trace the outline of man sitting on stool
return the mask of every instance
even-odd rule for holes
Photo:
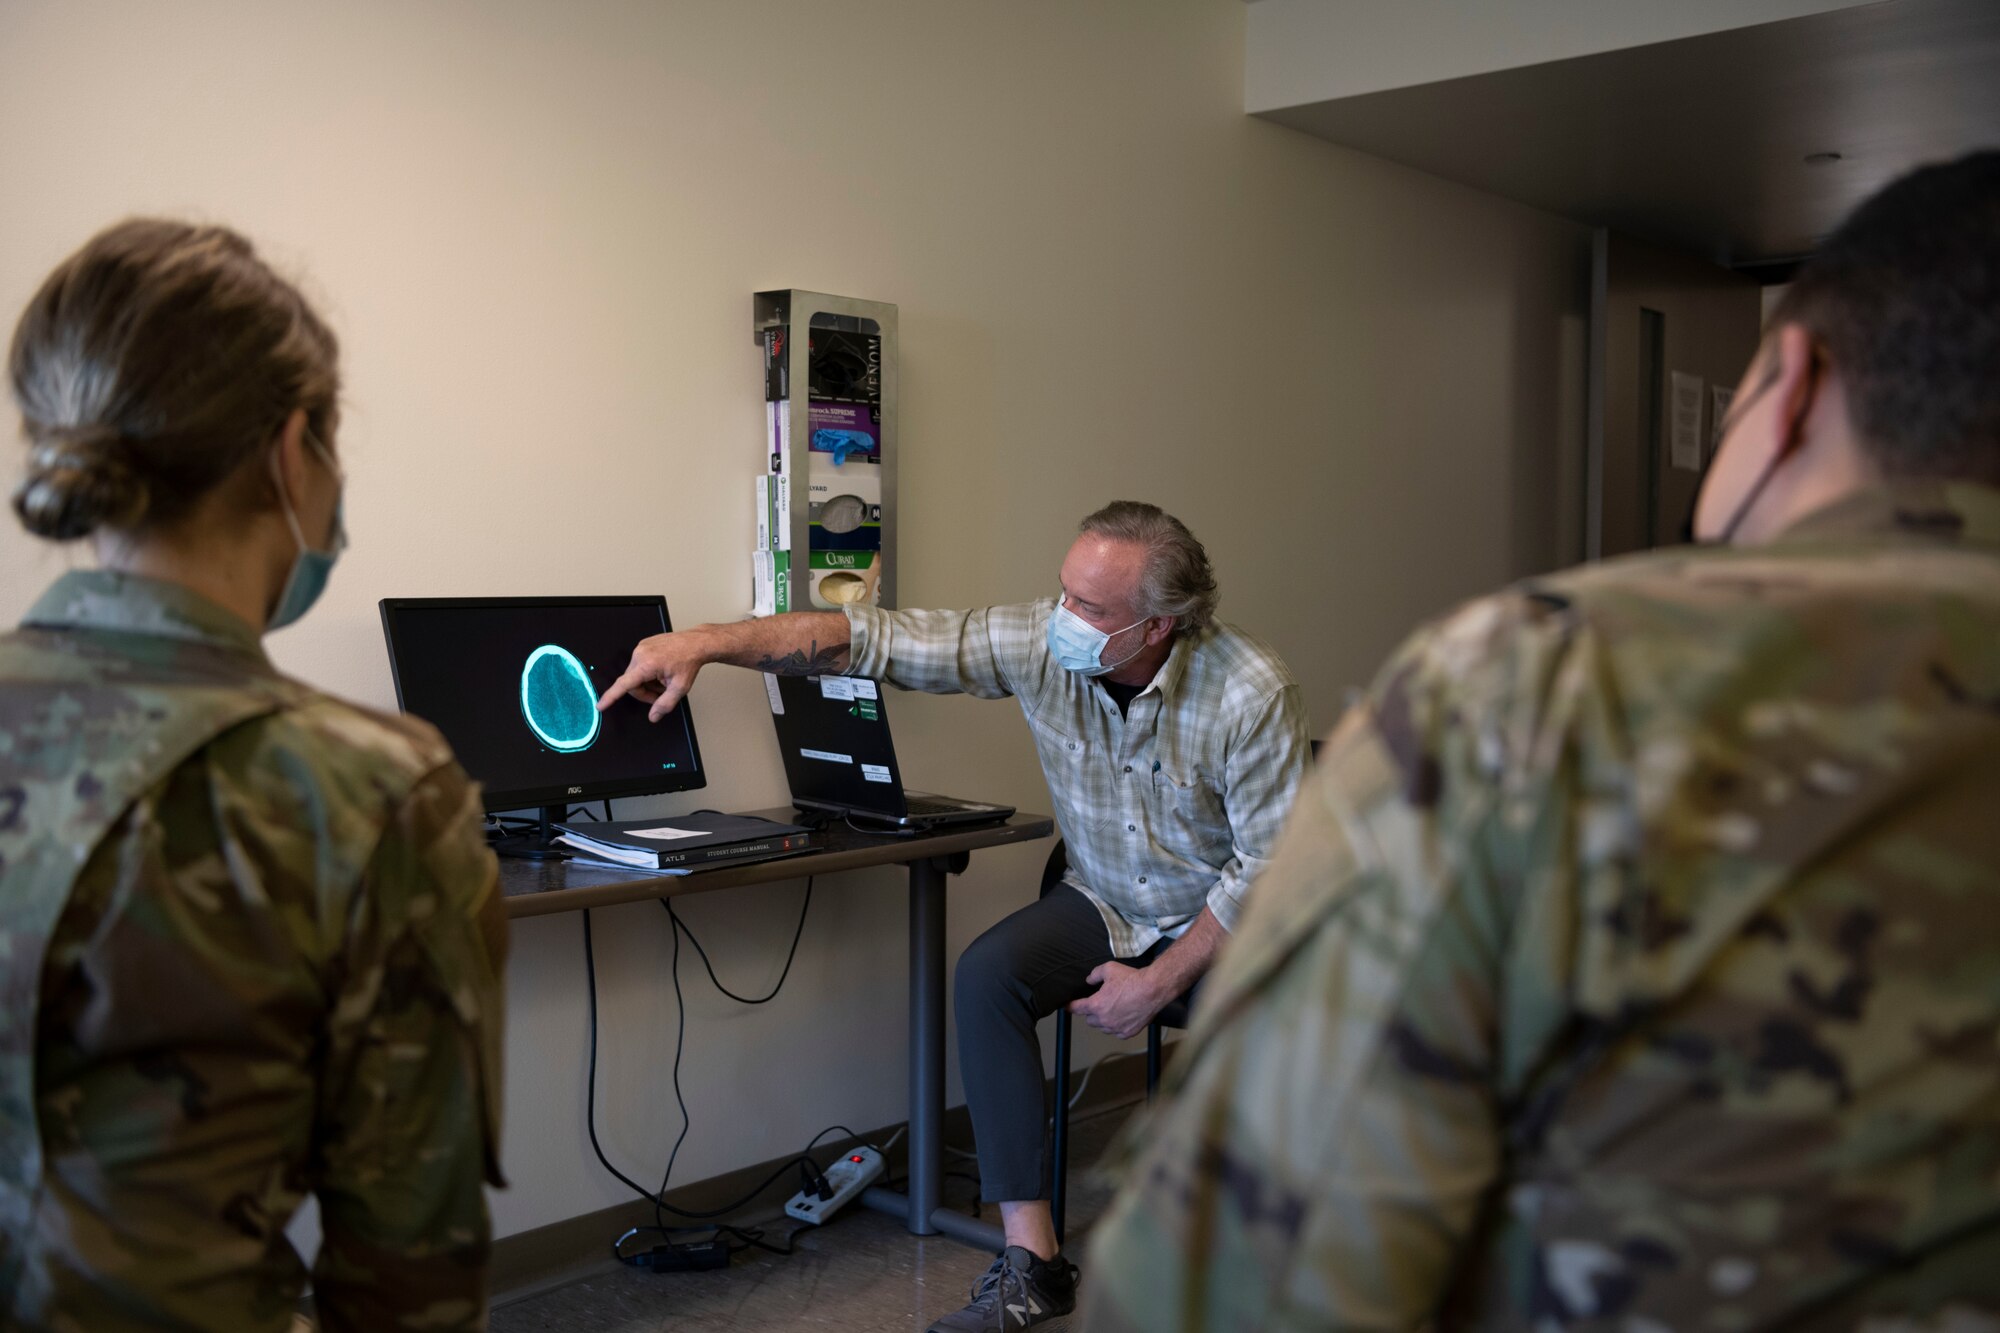
[[[1305,715],[1294,677],[1267,646],[1212,618],[1218,592],[1205,550],[1181,522],[1152,505],[1119,501],[1087,517],[1061,568],[1062,597],[970,611],[892,611],[853,605],[840,612],[802,612],[653,636],[638,644],[627,671],[603,694],[600,709],[627,693],[650,702],[653,721],[677,705],[704,664],[718,662],[791,675],[855,674],[922,691],[1018,698],[1029,723],[1067,843],[1070,868],[1062,886],[996,924],[966,949],[955,982],[961,1065],[977,1141],[983,1198],[999,1204],[1007,1247],[974,1289],[972,1304],[932,1326],[949,1333],[1026,1327],[1074,1308],[1076,1269],[1059,1255],[1047,1193],[1042,1062],[1035,1023],[1061,1006],[1120,1039],[1135,1035],[1207,970],[1290,807],[1310,754]]]

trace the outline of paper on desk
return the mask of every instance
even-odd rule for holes
[[[708,835],[706,830],[677,828],[670,826],[661,826],[656,828],[624,830],[627,836],[654,840],[669,841]]]

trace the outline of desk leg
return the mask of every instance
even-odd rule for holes
[[[936,858],[910,863],[909,950],[909,1057],[910,1135],[907,1227],[913,1234],[934,1234],[938,1229],[930,1219],[941,1203],[945,1085],[945,960],[946,872]]]
[[[962,853],[950,858],[932,858],[910,863],[909,952],[909,1138],[907,1194],[877,1186],[862,1192],[861,1204],[903,1219],[909,1232],[917,1235],[944,1234],[997,1254],[1005,1242],[999,1226],[942,1207],[945,1093],[945,919],[947,874],[964,871],[967,857]]]

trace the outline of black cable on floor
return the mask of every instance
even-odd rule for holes
[[[672,1071],[672,1086],[683,1124],[672,1148],[659,1190],[654,1196],[656,1224],[664,1226],[664,1211],[688,1218],[713,1218],[732,1212],[763,1191],[764,1184],[737,1204],[710,1212],[693,1212],[665,1204],[665,1196],[678,1154],[692,1126],[680,1082],[680,1068],[684,1051],[686,1018],[684,998],[678,973],[681,936],[683,932],[699,954],[716,989],[729,998],[748,1005],[761,1005],[775,998],[786,981],[799,944],[810,905],[814,879],[809,876],[801,912],[787,959],[778,981],[767,996],[754,999],[737,995],[720,982],[706,953],[690,929],[679,918],[669,898],[659,900],[669,917],[673,938],[670,972],[677,1006],[677,1039]],[[807,1146],[806,1154],[825,1136],[825,1130]],[[806,1155],[816,1178],[822,1170]],[[765,1181],[765,1186],[782,1174],[782,1168]]]
[[[844,1125],[833,1125],[817,1133],[802,1153],[787,1159],[743,1197],[717,1209],[704,1211],[683,1209],[665,1202],[664,1195],[681,1146],[691,1126],[678,1074],[685,1045],[685,1003],[678,975],[680,933],[688,928],[669,910],[675,940],[669,968],[677,1003],[677,1037],[672,1082],[683,1121],[658,1191],[647,1190],[615,1167],[601,1147],[595,1124],[595,1078],[598,1054],[598,1003],[590,909],[585,909],[582,914],[586,966],[589,1027],[587,1087],[587,1132],[595,1155],[605,1170],[654,1207],[656,1227],[634,1229],[614,1245],[614,1249],[632,1234],[652,1229],[664,1235],[673,1231],[704,1230],[724,1231],[774,1253],[791,1253],[761,1243],[761,1234],[730,1226],[675,1228],[666,1225],[665,1213],[700,1222],[712,1222],[749,1204],[789,1169],[807,1167],[817,1179],[824,1171],[809,1154],[829,1134],[839,1131],[851,1138],[860,1137]],[[793,943],[795,955],[812,886],[808,880],[808,894]],[[777,986],[782,987],[791,962],[790,957]],[[763,1003],[776,996],[777,987],[769,997],[743,1003]],[[716,980],[718,990],[735,997]]]
[[[636,1236],[652,1234],[659,1236],[664,1245],[678,1247],[695,1242],[685,1239],[695,1232],[711,1237],[729,1237],[742,1243],[728,1247],[732,1255],[748,1249],[756,1249],[783,1257],[796,1253],[795,1238],[804,1225],[784,1234],[785,1248],[780,1248],[765,1239],[767,1233],[761,1228],[743,1228],[730,1225],[675,1227],[644,1226],[631,1228],[614,1241],[614,1255],[623,1263],[637,1267],[653,1267],[645,1254],[626,1254],[625,1244]]]

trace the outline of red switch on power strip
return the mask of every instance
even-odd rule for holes
[[[882,1175],[885,1163],[876,1149],[864,1147],[843,1160],[837,1161],[826,1170],[823,1177],[831,1192],[823,1196],[818,1190],[801,1190],[786,1206],[786,1213],[797,1220],[820,1225]]]

